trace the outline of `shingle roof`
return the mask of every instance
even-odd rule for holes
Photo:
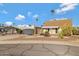
[[[68,26],[72,26],[72,21],[67,19],[68,20],[53,20],[45,22],[43,26],[57,26],[61,27]]]

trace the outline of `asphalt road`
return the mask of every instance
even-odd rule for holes
[[[75,46],[61,45],[47,44],[0,44],[0,56],[79,56],[79,47]]]

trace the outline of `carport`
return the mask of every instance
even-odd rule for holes
[[[32,35],[34,34],[34,29],[23,29],[23,34]]]

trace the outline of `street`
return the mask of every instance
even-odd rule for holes
[[[79,47],[72,46],[64,45],[48,44],[0,44],[0,56],[79,56]]]

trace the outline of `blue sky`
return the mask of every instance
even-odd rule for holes
[[[62,3],[64,4],[58,3],[15,3],[17,4],[13,3],[7,3],[5,4],[0,4],[0,23],[10,23],[8,24],[15,23],[16,25],[23,24],[34,24],[38,26],[41,26],[44,22],[49,20],[52,19],[53,20],[54,19],[67,18],[72,19],[73,25],[78,26],[79,24],[79,4],[66,4]],[[53,14],[49,11],[53,10],[51,9],[55,10],[55,13]],[[39,21],[37,22],[34,20],[37,18],[39,18]]]

